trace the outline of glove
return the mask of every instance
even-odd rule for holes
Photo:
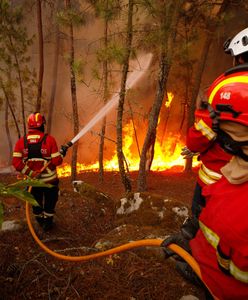
[[[181,231],[183,235],[186,239],[190,240],[194,238],[199,228],[199,220],[195,217],[194,216],[190,218],[189,217],[185,220],[181,228]]]
[[[193,284],[202,288],[204,288],[204,284],[202,282],[198,277],[191,267],[185,262],[181,262],[177,261],[176,264],[176,269],[180,274],[183,278],[187,280]],[[210,299],[209,297],[208,299]]]
[[[64,157],[65,157],[67,152],[68,148],[66,145],[62,145],[59,152],[60,152],[60,154]]]
[[[171,243],[176,244],[181,247],[186,251],[191,254],[191,250],[189,244],[189,240],[186,238],[185,237],[182,232],[180,232],[170,236],[163,241],[161,245],[164,249],[163,250],[165,254],[165,258],[169,258],[169,257],[173,256],[176,260],[183,261],[183,259],[171,250],[167,248]]]
[[[68,149],[70,147],[73,145],[71,142],[69,142],[66,144],[61,146],[60,151],[59,151],[63,157],[65,157]]]
[[[200,154],[197,152],[192,152],[189,148],[188,150],[187,146],[184,146],[182,149],[181,155],[185,157],[182,158],[186,159],[193,158],[191,157],[196,156]]]

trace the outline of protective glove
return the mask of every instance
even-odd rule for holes
[[[186,219],[181,227],[181,231],[183,235],[186,239],[190,240],[194,238],[199,228],[199,220],[194,216],[190,217],[189,217]]]
[[[59,151],[63,157],[65,157],[68,149],[70,147],[73,145],[71,142],[70,142],[66,143],[66,144],[61,146],[60,151]]]
[[[66,145],[62,145],[59,152],[60,152],[60,153],[64,158],[66,155],[67,151],[69,147]]]
[[[189,147],[185,146],[181,149],[181,155],[185,157],[182,158],[186,159],[193,158],[191,157],[195,156],[199,155],[199,152],[193,152],[189,149],[187,148]]]
[[[191,253],[191,250],[189,244],[189,240],[185,238],[185,237],[182,232],[178,232],[178,233],[172,235],[167,238],[162,242],[161,247],[163,247],[163,249],[165,256],[166,259],[172,256],[177,260],[179,261],[183,261],[183,259],[167,247],[171,244],[176,244],[182,248],[189,253]]]
[[[184,262],[177,261],[176,264],[176,269],[184,279],[188,280],[188,281],[197,286],[204,288],[204,284],[202,282],[198,277],[191,267],[184,261]],[[205,299],[209,299],[211,298],[207,298]]]

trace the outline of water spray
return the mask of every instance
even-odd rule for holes
[[[104,117],[118,104],[119,96],[119,92],[115,93],[111,100],[106,103],[99,111],[80,131],[73,139],[62,146],[66,150],[72,146],[76,142],[84,135],[97,123]],[[133,71],[130,74],[127,79],[126,86],[126,90],[128,90],[134,86],[141,78],[147,70],[151,62],[152,57],[152,53],[148,53],[139,58],[139,62],[140,68]]]

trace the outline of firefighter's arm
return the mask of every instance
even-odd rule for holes
[[[30,176],[32,175],[32,171],[24,161],[23,152],[24,145],[23,138],[21,138],[16,144],[14,150],[12,160],[12,164],[16,170],[20,172],[24,175]]]
[[[59,151],[58,148],[57,144],[54,138],[50,136],[48,141],[49,141],[51,149],[51,163],[55,166],[59,166],[63,161],[63,157]]]
[[[192,156],[197,156],[201,153],[197,152],[194,152],[190,150],[187,146],[184,146],[181,150],[181,155],[182,155],[184,159],[189,159],[194,157]]]
[[[186,145],[189,150],[193,152],[200,152],[200,153],[205,151],[209,148],[216,138],[216,134],[211,128],[209,125],[209,121],[208,123],[207,120],[200,119],[197,119],[195,123],[189,130],[187,134],[186,141]]]

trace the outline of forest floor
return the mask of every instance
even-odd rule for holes
[[[171,258],[165,260],[161,247],[143,247],[84,262],[71,262],[58,259],[44,252],[34,240],[29,231],[25,216],[25,205],[18,200],[10,198],[3,200],[4,206],[4,221],[17,220],[20,229],[0,231],[0,300],[17,299],[60,299],[70,300],[79,299],[98,300],[102,299],[145,300],[159,300],[168,299],[183,300],[204,299],[203,290],[187,282],[175,271],[175,261]],[[60,197],[56,207],[55,226],[50,232],[44,233],[35,222],[31,213],[32,223],[38,237],[46,246],[60,254],[74,256],[80,256],[115,247],[132,241],[150,238],[163,238],[169,234],[177,231],[184,219],[184,215],[171,213],[176,210],[183,211],[190,206],[196,179],[196,172],[187,173],[172,171],[152,172],[147,176],[147,193],[141,194],[132,194],[128,195],[129,205],[122,205],[126,196],[118,173],[110,172],[105,174],[104,183],[98,183],[98,174],[94,172],[84,172],[78,176],[78,180],[82,180],[87,185],[77,186],[79,192],[75,191],[68,178],[60,178]],[[0,182],[7,183],[16,181],[16,175],[0,175]],[[138,205],[139,196],[146,200],[132,212],[130,203]],[[134,171],[131,175],[134,192],[138,173]]]

